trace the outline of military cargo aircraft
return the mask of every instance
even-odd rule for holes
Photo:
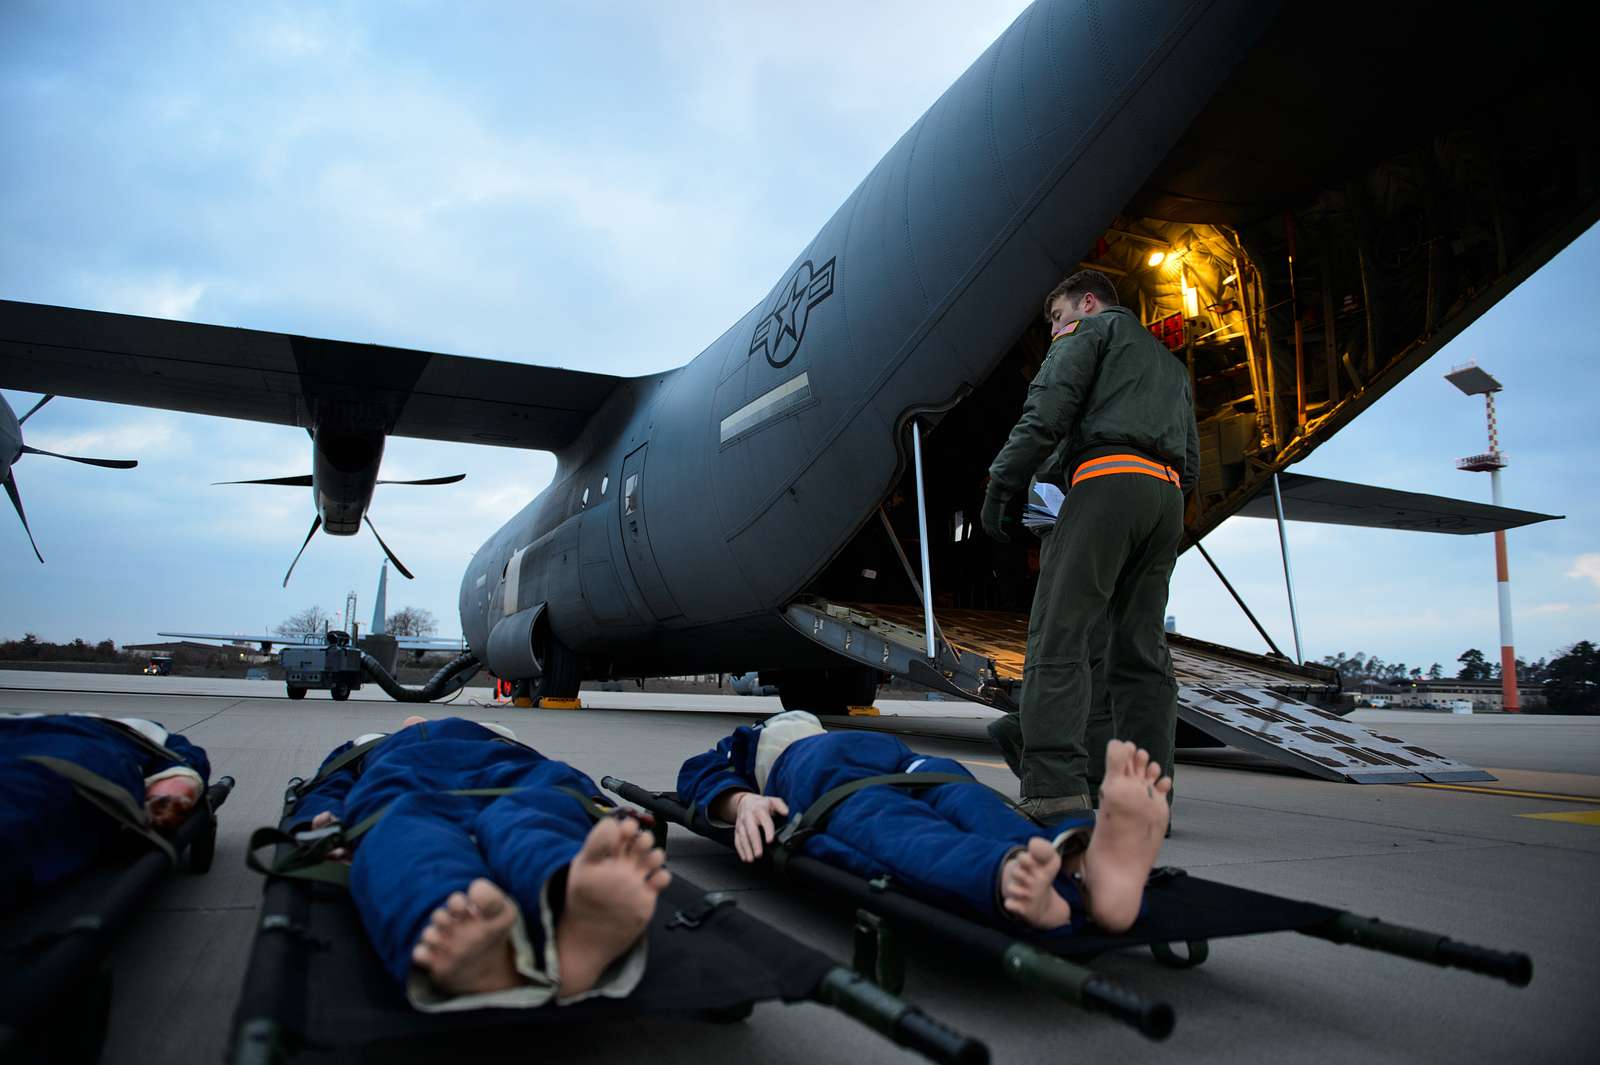
[[[462,578],[459,615],[468,646],[497,676],[525,682],[541,697],[570,697],[584,678],[759,670],[788,703],[828,712],[868,701],[885,671],[1004,707],[1019,680],[1036,547],[973,536],[987,464],[1014,422],[1049,339],[1039,312],[1052,285],[1081,266],[1098,268],[1193,376],[1203,467],[1187,520],[1190,544],[1257,499],[1274,474],[1309,454],[1588,227],[1600,208],[1596,92],[1563,7],[1536,4],[1481,20],[1448,3],[1308,5],[1246,0],[1133,4],[1038,0],[907,131],[748,313],[679,370],[632,378],[20,303],[0,303],[0,385],[301,426],[355,425],[363,432],[553,450],[554,481],[481,545]],[[1347,779],[1420,779],[1415,752],[1353,740],[1302,700],[1337,686],[1330,672],[1174,637],[1185,722],[1245,747],[1321,743],[1303,767]],[[1416,523],[1415,507],[1302,483],[1305,510],[1369,524]],[[1505,527],[1544,516],[1479,507],[1475,526],[1435,499],[1444,532]]]

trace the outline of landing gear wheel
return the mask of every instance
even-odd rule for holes
[[[304,698],[307,692],[307,688],[295,685],[287,684],[286,689],[288,698],[292,700],[299,700]]]
[[[351,690],[347,685],[341,684],[334,684],[330,690],[330,695],[333,700],[338,701],[343,701],[347,700],[350,694]]]
[[[851,706],[871,706],[875,700],[881,677],[877,670],[854,666],[841,666],[817,670],[786,670],[771,678],[777,685],[781,702],[785,710],[804,710],[820,716],[846,714]],[[763,675],[762,682],[767,684],[769,676]]]
[[[556,699],[574,699],[578,697],[581,684],[579,657],[552,635],[545,639],[540,657],[544,670],[537,683],[534,696],[535,700],[547,698]]]

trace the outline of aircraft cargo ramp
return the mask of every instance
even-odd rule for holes
[[[1390,736],[1363,729],[1306,701],[1338,692],[1337,674],[1319,667],[1307,667],[1169,633],[1168,639],[1179,689],[1180,731],[1185,725],[1215,742],[1259,755],[1323,779],[1360,783],[1452,782],[1495,779],[1491,774]],[[1002,611],[940,610],[936,613],[937,662],[927,659],[921,607],[895,604],[840,604],[808,596],[790,605],[785,616],[798,631],[839,654],[928,687],[981,702],[998,709],[1013,709],[1020,687],[1027,634],[1027,616]]]

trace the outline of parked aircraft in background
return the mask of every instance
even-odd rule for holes
[[[127,469],[137,467],[137,460],[125,459],[107,459],[65,455],[28,446],[24,443],[21,426],[55,396],[46,394],[18,419],[5,396],[0,395],[0,479],[26,533],[34,552],[40,563],[44,561],[32,534],[12,468],[23,455],[34,455],[59,458],[75,462],[108,468]]]
[[[463,639],[416,635],[392,635],[387,632],[387,560],[380,569],[372,621],[364,636],[353,619],[347,619],[351,638],[358,642],[373,636],[388,636],[395,640],[398,650],[419,656],[429,652],[460,652],[466,648]],[[275,645],[286,645],[310,642],[321,644],[325,642],[325,632],[262,635],[238,633],[159,632],[160,636],[183,639],[224,641],[229,643],[258,645],[263,654],[270,653]]]
[[[1251,0],[1109,4],[1039,0],[905,134],[749,312],[683,368],[632,379],[277,334],[14,303],[0,304],[0,385],[308,426],[320,450],[335,432],[381,443],[383,433],[554,450],[555,480],[480,547],[462,578],[459,614],[468,646],[494,672],[553,698],[574,695],[582,678],[759,670],[788,703],[830,713],[870,699],[883,672],[1003,707],[1018,681],[1034,570],[1027,538],[1000,545],[972,534],[987,465],[1013,423],[1049,340],[1039,312],[1049,288],[1082,265],[1099,269],[1193,375],[1203,466],[1188,522],[1188,543],[1201,538],[1438,350],[1600,216],[1594,91],[1567,19],[1521,7],[1517,19],[1468,19],[1452,3],[1304,5]],[[1280,743],[1262,721],[1327,732],[1292,697],[1338,684],[1327,672],[1173,637],[1186,722],[1242,745]],[[1363,751],[1346,775],[1421,773],[1404,753]],[[1476,506],[1492,528],[1542,517]]]

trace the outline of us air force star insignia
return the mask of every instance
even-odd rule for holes
[[[836,256],[817,267],[809,259],[798,266],[786,284],[780,286],[775,303],[757,323],[750,343],[749,354],[763,353],[772,366],[780,369],[794,358],[805,332],[810,310],[833,294]]]

